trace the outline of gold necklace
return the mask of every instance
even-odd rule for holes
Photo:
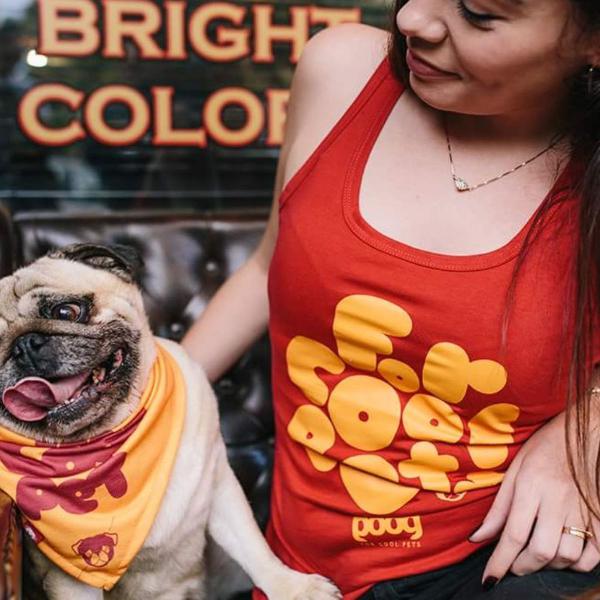
[[[514,172],[530,163],[554,147],[562,138],[561,136],[535,155],[532,157],[518,164],[511,169],[499,175],[472,186],[466,182],[464,178],[459,177],[456,173],[452,154],[452,150],[446,118],[444,117],[443,121],[447,141],[452,178],[456,189],[458,192],[472,191],[498,180]]]

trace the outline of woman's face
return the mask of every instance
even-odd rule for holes
[[[582,34],[574,20],[574,6],[571,0],[409,0],[398,12],[396,20],[399,30],[407,38],[411,88],[424,102],[438,109],[469,114],[491,115],[533,111],[553,104],[560,105],[567,91],[570,77],[584,70],[591,57],[588,50],[591,45]],[[447,73],[441,73],[423,64],[420,59]]]

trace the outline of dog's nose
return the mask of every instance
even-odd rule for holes
[[[38,357],[40,350],[48,341],[48,337],[37,333],[28,333],[17,338],[12,350],[12,356],[18,361],[29,361],[35,363],[35,359]]]

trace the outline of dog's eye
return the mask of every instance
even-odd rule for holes
[[[62,303],[53,307],[51,311],[51,318],[59,320],[77,322],[83,322],[87,316],[87,312],[84,305],[76,303]]]

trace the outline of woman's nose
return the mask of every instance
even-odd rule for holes
[[[402,34],[408,38],[419,38],[424,41],[433,44],[441,43],[445,38],[447,34],[445,19],[445,13],[441,3],[437,0],[409,0],[398,12],[396,16],[396,23],[399,30]]]

